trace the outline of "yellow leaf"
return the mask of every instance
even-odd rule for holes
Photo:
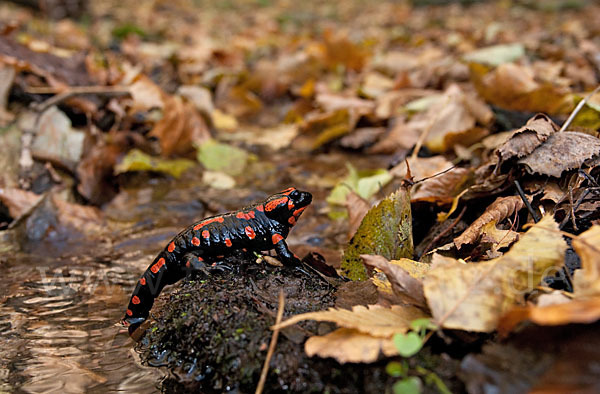
[[[324,336],[314,336],[308,339],[305,344],[305,350],[308,356],[312,356],[317,355],[324,358],[329,357],[335,358],[339,363],[356,362],[372,363],[378,359],[380,352],[382,352],[387,356],[392,356],[398,354],[396,349],[391,339],[373,337],[369,335],[353,329],[340,328]]]
[[[563,265],[565,251],[567,246],[558,230],[558,226],[551,216],[546,216],[523,235],[520,241],[501,257],[486,262],[465,264],[453,259],[434,255],[433,266],[424,279],[424,292],[436,323],[442,327],[484,332],[490,332],[495,330],[500,317],[515,305],[523,301],[523,295],[534,288],[545,275],[552,273]]]
[[[330,308],[326,311],[311,312],[293,316],[280,324],[272,327],[272,329],[279,329],[290,326],[298,322],[309,319],[319,321],[329,321],[334,322],[341,327],[353,329],[372,336],[391,338],[395,333],[406,333],[410,327],[411,321],[419,318],[428,317],[423,311],[417,308],[395,305],[389,308],[378,305],[371,305],[367,307],[360,305],[355,305],[352,310]]]
[[[573,240],[573,247],[581,259],[582,268],[574,273],[574,291],[576,296],[600,295],[600,225],[594,225],[588,230],[581,234]]]

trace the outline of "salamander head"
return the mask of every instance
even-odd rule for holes
[[[267,198],[264,204],[264,211],[266,216],[271,219],[275,220],[288,226],[293,226],[306,207],[312,202],[312,195],[308,192],[300,191],[292,187],[273,195]]]

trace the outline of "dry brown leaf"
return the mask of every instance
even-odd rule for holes
[[[496,250],[508,247],[518,240],[519,235],[516,231],[510,230],[501,230],[496,227],[497,221],[493,220],[486,224],[485,224],[481,230],[481,243],[490,243],[493,245],[493,249]]]
[[[43,196],[27,191],[15,188],[0,188],[0,202],[8,208],[9,214],[14,220],[21,216],[37,203]]]
[[[457,249],[461,249],[464,244],[470,244],[474,243],[478,240],[485,225],[493,221],[498,223],[512,215],[517,211],[523,208],[524,204],[522,200],[519,196],[510,196],[508,197],[500,197],[495,200],[478,219],[475,220],[461,235],[454,239],[454,243]]]
[[[491,71],[485,66],[477,64],[470,64],[471,78],[480,95],[488,102],[507,109],[534,112],[543,112],[552,114],[567,113],[572,107],[568,88],[547,82],[537,83],[533,71],[530,67],[513,63],[503,63]]]
[[[393,291],[404,303],[414,305],[421,308],[428,306],[424,296],[422,281],[412,276],[404,269],[398,265],[382,256],[370,255],[360,255],[366,265],[377,268],[384,272],[390,282]]]
[[[583,296],[600,295],[600,225],[595,225],[575,238],[572,243],[574,248],[581,260],[581,269],[575,272],[573,280],[574,292],[577,297]]]
[[[373,145],[381,136],[385,134],[387,128],[381,127],[364,127],[362,128],[358,128],[353,131],[349,134],[340,139],[340,145],[345,148],[354,149],[358,150],[365,147]]]
[[[536,306],[516,307],[512,309],[502,317],[498,324],[498,330],[501,335],[505,335],[512,331],[516,325],[525,320],[528,320],[539,325],[548,326],[564,325],[574,323],[592,323],[600,319],[600,296],[594,296],[596,297],[576,299],[569,302],[540,307]]]
[[[324,336],[314,336],[308,339],[305,344],[305,351],[309,357],[316,355],[322,358],[331,357],[342,363],[350,362],[357,363],[371,363],[375,361],[379,358],[380,353],[390,356],[397,355],[397,351],[391,339],[374,337],[354,329],[340,328]]]
[[[515,158],[520,158],[533,152],[539,146],[543,143],[554,133],[558,130],[558,126],[547,116],[543,114],[536,114],[533,118],[529,119],[525,126],[513,132],[512,136],[498,148],[496,151],[501,160],[504,161]]]
[[[61,200],[57,195],[52,195],[52,201],[56,208],[56,213],[61,224],[67,226],[74,228],[88,235],[97,235],[106,232],[107,226],[102,213],[98,208],[91,206],[86,206]]]
[[[375,145],[368,149],[368,153],[373,154],[392,154],[402,150],[407,151],[417,143],[419,136],[419,129],[415,126],[414,122],[408,124],[403,118],[396,118],[393,127],[388,134],[378,141]]]
[[[210,138],[210,133],[204,120],[191,103],[184,102],[182,98],[177,96],[169,96],[164,98],[163,116],[154,126],[149,134],[159,139],[161,150],[161,155],[165,157],[173,155],[182,155],[189,152]]]
[[[352,238],[361,224],[362,220],[371,207],[371,204],[356,193],[351,189],[346,198],[346,208],[348,212],[349,218],[348,239]]]
[[[422,116],[431,121],[423,131],[429,130],[424,144],[433,152],[440,153],[451,149],[455,144],[459,143],[464,146],[468,146],[484,138],[489,132],[485,129],[476,127],[477,124],[486,125],[492,120],[493,114],[486,104],[479,99],[462,91],[457,85],[451,85],[444,93],[443,97],[432,105]]]
[[[164,100],[166,95],[162,89],[146,76],[142,75],[138,75],[135,79],[135,82],[130,85],[128,89],[132,99],[131,111],[147,111],[154,108],[163,109],[164,107]]]
[[[482,332],[490,332],[495,329],[501,316],[518,303],[523,302],[523,295],[534,288],[544,276],[559,269],[564,263],[564,254],[567,246],[558,229],[558,225],[551,216],[546,216],[526,232],[503,256],[493,260],[477,263],[463,263],[457,260],[434,255],[432,267],[424,279],[424,291],[430,308],[437,324],[447,328],[459,329]]]
[[[354,329],[366,334],[373,336],[384,337],[390,337],[397,333],[405,333],[409,330],[411,321],[428,316],[422,310],[414,307],[405,307],[394,304],[391,308],[387,308],[377,305],[370,305],[366,307],[361,305],[356,305],[351,310],[331,308],[325,311],[310,312],[293,316],[278,325],[273,326],[272,329],[279,329],[287,327],[304,320],[310,319],[310,320],[335,322],[339,327]]]
[[[552,176],[560,179],[563,172],[569,170],[581,167],[584,162],[589,159],[600,155],[600,139],[590,135],[578,132],[562,132],[553,134],[540,146],[535,149],[532,153],[518,161],[519,164],[524,164],[528,172],[532,174],[538,174]]]

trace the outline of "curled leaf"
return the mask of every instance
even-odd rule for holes
[[[519,196],[510,196],[508,197],[500,197],[493,202],[480,217],[473,222],[461,235],[454,239],[454,243],[457,249],[461,249],[464,244],[470,244],[476,242],[479,238],[485,225],[493,221],[498,223],[505,219],[513,214],[523,208],[524,204],[522,200]]]

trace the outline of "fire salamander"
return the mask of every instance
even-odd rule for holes
[[[193,224],[174,237],[141,276],[133,292],[125,315],[122,321],[131,336],[148,316],[155,299],[166,285],[174,284],[192,271],[201,270],[235,251],[262,251],[274,249],[285,266],[296,266],[300,264],[300,259],[290,251],[285,241],[289,232],[305,209],[312,202],[312,194],[293,188],[289,188],[281,192],[270,196],[263,202],[254,204],[240,210],[207,218]]]

